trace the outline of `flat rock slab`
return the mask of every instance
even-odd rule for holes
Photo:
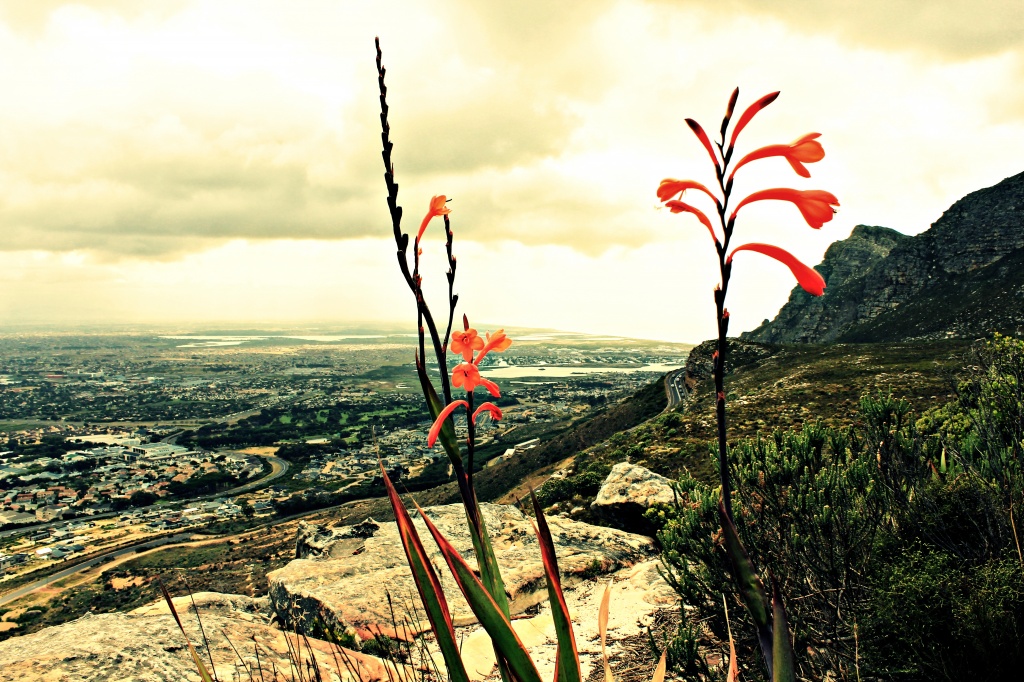
[[[73,621],[0,643],[0,682],[164,682],[200,679],[186,646],[186,642],[164,602],[160,601],[130,613],[91,614]],[[273,668],[290,680],[289,638],[293,650],[296,638],[269,625],[266,600],[255,600],[244,596],[198,593],[195,598],[211,650],[207,652],[189,597],[175,598],[175,605],[190,640],[207,666],[211,655],[220,680],[251,679],[242,667],[253,667],[253,679],[260,679],[255,648],[259,647],[259,661],[265,680],[273,679]],[[303,659],[315,659],[324,679],[351,682],[356,679],[342,664],[340,672],[330,644],[309,638],[301,643]],[[379,682],[389,678],[380,660],[355,652],[345,652],[361,673],[363,682]]]
[[[608,654],[614,671],[619,668],[618,664],[653,623],[657,612],[663,609],[678,610],[678,596],[659,574],[660,560],[650,559],[619,571],[612,576],[583,582],[565,591],[566,602],[571,616],[584,680],[590,679],[592,674],[603,667],[597,619],[606,584],[611,584],[607,645]],[[537,614],[528,618],[513,620],[513,626],[521,640],[528,649],[542,680],[553,679],[557,644],[550,606],[546,601]],[[489,636],[478,625],[457,634],[462,638],[462,653],[467,672],[472,680],[500,680]],[[644,641],[641,656],[653,658]]]
[[[322,557],[295,560],[268,575],[270,601],[282,623],[311,633],[327,628],[337,631],[352,625],[364,635],[374,632],[396,634],[389,595],[400,632],[407,622],[410,634],[428,629],[395,524],[384,524],[372,535],[353,545],[351,537],[342,538],[347,556],[340,556],[329,543],[321,543]],[[568,590],[580,582],[619,571],[657,555],[654,543],[647,537],[558,517],[548,518],[564,587]],[[482,504],[482,511],[505,583],[514,615],[548,599],[540,551],[531,521],[515,506]],[[463,507],[459,504],[427,508],[426,514],[472,566],[476,566]],[[414,524],[440,576],[455,623],[460,626],[474,622],[473,614],[460,594],[422,520],[414,516]]]

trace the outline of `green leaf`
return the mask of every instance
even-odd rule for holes
[[[726,549],[733,571],[733,576],[738,585],[741,597],[756,626],[759,642],[769,675],[772,676],[773,664],[773,648],[772,625],[769,619],[767,594],[754,566],[740,540],[735,526],[726,512],[725,502],[719,498],[719,513],[722,525]]]
[[[394,512],[404,550],[425,610],[446,664],[449,679],[453,682],[470,682],[464,666],[457,644],[449,608],[441,584],[425,551],[410,517],[388,476],[382,464],[381,469],[390,502]]]
[[[772,575],[771,580],[773,591],[772,605],[773,615],[773,655],[774,667],[772,675],[773,682],[796,682],[795,674],[794,655],[785,609],[777,581]]]
[[[528,653],[512,627],[509,617],[503,612],[477,577],[471,568],[419,507],[416,508],[436,542],[450,569],[455,580],[476,617],[491,639],[500,657],[504,659],[514,677],[520,682],[541,682],[538,671]]]
[[[417,372],[421,386],[432,420],[436,419],[445,407],[433,386],[425,366],[417,352],[415,360]],[[458,471],[463,470],[463,463],[453,420],[449,417],[442,426],[439,439],[450,460]]]
[[[561,588],[556,556],[551,534],[537,499],[531,489],[531,497],[537,521],[535,529],[541,550],[542,561],[546,572],[549,598],[558,645],[557,660],[559,682],[580,682],[582,678],[579,659],[570,614]]]

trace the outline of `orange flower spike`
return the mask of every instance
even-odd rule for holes
[[[801,287],[813,296],[821,296],[824,292],[826,285],[825,281],[817,271],[803,263],[790,253],[779,247],[767,244],[755,243],[750,243],[735,247],[727,258],[727,264],[731,262],[736,253],[744,250],[757,252],[775,259],[789,267]]]
[[[714,194],[704,185],[698,182],[690,180],[680,180],[668,178],[661,181],[657,191],[657,195],[660,201],[664,202],[682,195],[688,189],[695,189],[704,193],[715,201],[716,206],[721,206],[720,202]]]
[[[795,172],[802,177],[809,178],[810,173],[803,164],[816,162],[822,160],[825,155],[822,145],[816,141],[820,133],[810,133],[787,145],[771,145],[763,147],[744,156],[735,166],[730,176],[730,180],[734,177],[737,170],[744,165],[752,161],[775,156],[782,156],[787,160]]]
[[[446,215],[450,213],[451,209],[447,208],[446,204],[448,200],[445,195],[438,195],[431,198],[428,211],[422,221],[416,237],[416,243],[418,244],[422,237],[429,223],[435,216],[442,215]]]
[[[435,420],[430,429],[428,435],[428,448],[433,447],[445,422],[456,409],[461,406],[468,410],[468,402],[464,400],[455,400],[444,408]]]
[[[501,352],[507,349],[512,344],[512,340],[506,336],[502,328],[495,332],[493,336],[489,333],[486,333],[487,342],[483,346],[477,358],[473,361],[475,365],[479,365],[482,359],[491,351]]]
[[[787,188],[775,188],[756,192],[743,199],[735,208],[729,219],[730,223],[734,221],[739,210],[745,205],[762,200],[778,200],[791,202],[798,208],[809,226],[816,229],[820,228],[825,222],[829,222],[836,212],[835,207],[839,206],[838,199],[829,192],[821,190],[799,190]]]
[[[688,212],[694,214],[697,218],[708,230],[716,244],[720,243],[710,221],[704,213],[698,209],[683,202],[678,200],[665,201],[665,205],[673,213]]]
[[[480,338],[476,330],[468,327],[465,331],[456,331],[452,333],[452,340],[450,345],[451,351],[462,355],[466,362],[471,362],[473,358],[473,352],[481,350],[484,346],[484,340]]]
[[[737,137],[755,115],[774,101],[781,93],[777,91],[764,96],[749,106],[741,116],[733,130],[730,140],[728,149],[731,151],[735,145]]]

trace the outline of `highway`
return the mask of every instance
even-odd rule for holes
[[[668,373],[665,378],[665,386],[667,402],[666,411],[673,409],[679,403],[688,397],[688,392],[685,383],[685,368],[679,368]]]
[[[143,543],[122,548],[108,552],[84,562],[72,564],[67,568],[16,589],[0,596],[0,606],[18,599],[64,578],[111,561],[123,555],[134,553],[142,549],[146,549],[193,539],[197,536],[192,533],[181,533],[159,538]],[[210,536],[198,536],[207,540]]]

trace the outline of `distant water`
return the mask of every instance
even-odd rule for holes
[[[631,367],[605,367],[533,365],[529,366],[509,366],[489,368],[482,368],[482,374],[489,379],[533,378],[563,378],[575,376],[609,373],[636,373],[640,372],[659,373],[665,373],[683,367],[683,364],[665,363],[653,363]]]
[[[275,340],[293,340],[332,343],[349,340],[359,340],[415,337],[415,334],[351,334],[329,335],[286,335],[269,334],[265,335],[200,335],[178,336],[164,336],[158,337],[163,339],[192,341],[192,343],[180,344],[178,348],[196,348],[226,346],[237,346],[249,342]]]

